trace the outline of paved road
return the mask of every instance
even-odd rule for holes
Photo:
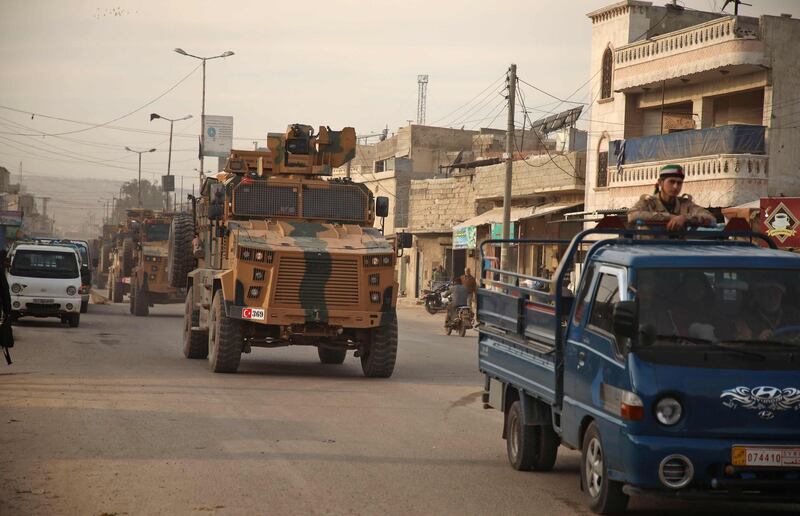
[[[76,330],[42,320],[21,323],[16,329],[15,365],[0,368],[0,515],[58,514],[105,515],[118,514],[571,514],[586,513],[578,484],[578,453],[562,450],[554,472],[543,474],[514,472],[506,463],[499,412],[483,410],[480,403],[481,377],[476,369],[475,333],[465,338],[445,337],[439,327],[442,316],[434,317],[417,308],[403,308],[400,314],[401,346],[396,373],[390,380],[363,379],[358,360],[349,356],[343,366],[319,365],[314,348],[256,349],[243,359],[239,375],[214,375],[207,370],[205,361],[185,360],[179,351],[182,306],[156,306],[147,319],[129,316],[127,305],[92,305]],[[636,500],[631,506],[635,514],[660,510],[665,514],[745,514],[762,508],[734,505],[706,505],[693,509],[675,502]]]

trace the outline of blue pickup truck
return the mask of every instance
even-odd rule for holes
[[[478,293],[479,367],[485,375],[484,405],[502,410],[508,460],[516,470],[552,470],[559,446],[581,450],[581,488],[588,496],[588,504],[595,513],[606,514],[624,511],[631,495],[661,495],[689,498],[743,499],[785,503],[800,503],[800,255],[777,250],[768,238],[760,234],[690,231],[678,238],[657,231],[596,229],[581,232],[571,242],[544,240],[489,240],[480,246],[484,257],[495,246],[517,247],[517,255],[526,256],[525,246],[562,246],[563,258],[552,279],[538,278],[484,262]]]

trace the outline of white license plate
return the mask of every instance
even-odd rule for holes
[[[33,302],[37,304],[53,304],[55,299],[51,298],[35,298],[34,297]]]
[[[800,447],[775,447],[743,446],[734,446],[732,450],[732,465],[739,466],[776,467],[796,467],[800,468]]]
[[[265,310],[257,308],[243,308],[242,311],[242,319],[255,320],[265,320]]]

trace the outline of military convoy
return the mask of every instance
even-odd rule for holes
[[[243,353],[249,353],[252,347],[316,345],[321,363],[342,364],[349,349],[359,358],[366,377],[390,377],[394,371],[398,336],[396,312],[397,284],[393,275],[397,251],[373,225],[376,218],[388,214],[388,198],[374,196],[366,186],[346,179],[322,179],[354,157],[356,138],[352,127],[337,132],[321,126],[316,134],[311,126],[294,124],[284,133],[268,133],[266,151],[232,150],[223,173],[207,178],[195,206],[196,219],[192,239],[186,238],[187,228],[179,231],[174,223],[170,255],[176,280],[197,261],[197,267],[187,274],[183,353],[188,358],[207,358],[213,372],[236,373]],[[408,239],[398,239],[408,248]]]

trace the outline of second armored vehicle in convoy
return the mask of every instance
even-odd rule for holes
[[[170,227],[175,215],[170,213],[150,212],[148,216],[141,219],[138,225],[138,232],[134,235],[135,247],[133,263],[129,280],[130,298],[130,312],[137,316],[145,316],[149,314],[149,308],[156,304],[166,304],[183,302],[185,295],[185,289],[173,287],[170,283],[167,271],[169,248]],[[186,214],[178,214],[180,218]]]
[[[396,304],[398,288],[393,274],[397,251],[373,225],[376,217],[387,216],[388,198],[374,198],[367,186],[346,180],[322,179],[354,157],[356,140],[353,128],[334,131],[322,126],[315,135],[311,126],[294,124],[284,133],[269,133],[267,141],[268,151],[232,151],[224,172],[205,181],[197,208],[197,236],[192,244],[175,244],[175,258],[185,264],[191,254],[198,257],[198,267],[188,275],[184,332],[184,355],[189,358],[207,358],[213,372],[236,372],[243,352],[248,354],[253,346],[274,347],[293,345],[316,345],[321,363],[342,364],[349,349],[359,357],[364,375],[370,377],[390,377],[394,370],[398,338]],[[399,240],[407,246],[407,237]]]

